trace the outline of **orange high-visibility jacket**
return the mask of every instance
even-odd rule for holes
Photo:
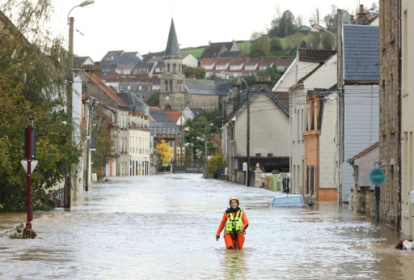
[[[228,213],[226,212],[224,212],[222,220],[217,231],[216,235],[219,236],[221,232],[224,228],[226,222],[228,218]],[[242,211],[241,216],[241,220],[242,218],[243,226],[240,228],[244,231],[248,225],[248,220],[244,211]],[[234,218],[235,217],[237,213],[235,212],[231,212]]]

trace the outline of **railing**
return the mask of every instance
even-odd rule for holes
[[[51,196],[52,200],[56,202],[56,207],[63,207],[64,205],[64,188],[60,188],[51,194]]]

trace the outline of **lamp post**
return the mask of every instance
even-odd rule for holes
[[[69,26],[69,39],[68,58],[67,83],[67,115],[68,113],[70,123],[72,123],[73,113],[72,115],[73,107],[72,93],[73,89],[73,40],[74,18],[69,16],[72,10],[78,7],[84,7],[94,3],[94,0],[87,0],[78,5],[73,7],[69,12],[67,18],[67,23]],[[74,172],[75,167],[72,164],[68,173],[66,177],[64,189],[64,208],[70,208],[71,204],[72,175]]]
[[[249,177],[250,157],[250,93],[247,82],[244,79],[240,78],[240,80],[244,82],[246,88],[247,94],[247,121],[246,130],[247,128],[246,137],[246,153],[247,161],[246,180],[246,186],[249,186]]]
[[[312,27],[312,31],[323,31],[328,33],[333,36],[334,40],[334,50],[337,50],[337,39],[335,35],[331,32],[329,31],[325,28],[317,24],[314,24],[310,27]]]

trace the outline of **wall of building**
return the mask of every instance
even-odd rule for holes
[[[353,173],[353,168],[350,164],[345,162],[378,141],[379,135],[379,112],[378,89],[378,85],[351,85],[344,87],[344,97],[345,109],[344,114],[345,118],[344,129],[344,152],[343,177],[343,186],[342,199],[345,203],[349,201],[349,195],[354,186]]]
[[[271,153],[276,157],[289,157],[289,117],[263,92],[252,101],[250,108],[250,155],[252,156],[257,153],[266,154]],[[235,148],[235,156],[246,156],[246,143],[247,139],[246,135],[247,117],[247,110],[243,110],[237,117],[236,122],[235,137],[236,141]]]
[[[217,110],[219,107],[219,96],[216,94],[191,94],[191,98],[190,105],[191,107],[202,108],[203,110],[210,111]]]
[[[336,168],[337,164],[337,122],[337,94],[334,93],[324,99],[323,111],[321,124],[320,145],[320,151],[319,188],[318,192],[319,200],[336,201],[337,199],[338,173]]]
[[[380,210],[380,216],[390,224],[397,226],[397,214],[399,206],[398,190],[400,189],[399,184],[399,177],[397,167],[400,161],[399,156],[400,145],[399,132],[399,87],[399,6],[396,1],[381,1],[381,18],[379,27],[380,39],[380,57],[381,65],[379,69],[379,84],[380,124],[380,150],[379,159],[381,163],[381,168],[386,172],[386,181],[381,187]]]
[[[405,234],[413,237],[414,233],[414,206],[409,199],[409,192],[414,190],[414,136],[414,112],[413,108],[414,100],[414,79],[411,77],[414,72],[414,35],[412,31],[414,24],[414,1],[404,0],[402,2],[401,38],[402,65],[401,82],[401,127],[402,131],[401,136],[402,150],[401,157],[401,172],[402,176],[401,181],[402,185],[401,196],[401,206],[402,210],[401,217],[401,231]]]

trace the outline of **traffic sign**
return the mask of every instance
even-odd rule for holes
[[[28,161],[26,160],[21,160],[21,163],[24,168],[27,174],[28,170]],[[32,160],[31,163],[31,172],[33,172],[38,163],[38,161],[36,160]]]
[[[375,168],[371,170],[370,174],[370,178],[371,182],[375,185],[378,186],[382,185],[385,181],[385,174],[383,170],[379,168]]]

